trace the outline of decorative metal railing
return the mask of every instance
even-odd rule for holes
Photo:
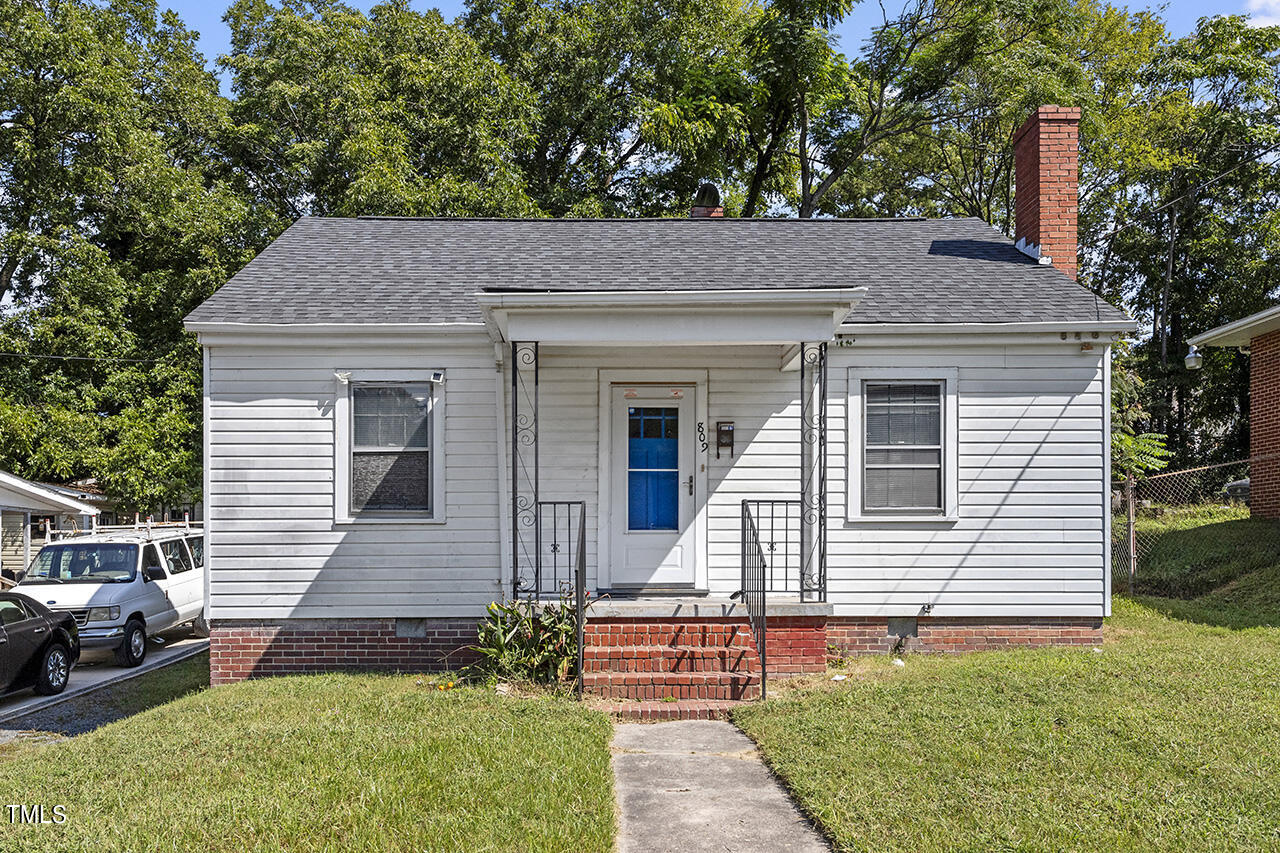
[[[766,609],[768,564],[754,516],[763,507],[774,502],[743,500],[741,512],[741,588],[732,598],[741,599],[746,609],[760,664],[761,699],[766,698],[767,684],[767,618]]]
[[[535,508],[535,538],[532,588],[528,591],[539,595],[558,595],[567,590],[571,590],[575,613],[576,639],[576,692],[581,697],[583,684],[584,628],[586,615],[587,525],[585,501],[539,501]]]

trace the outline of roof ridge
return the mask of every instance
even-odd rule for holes
[[[346,221],[460,222],[543,223],[691,223],[714,222],[757,223],[885,223],[910,222],[948,222],[965,221],[976,217],[831,217],[803,219],[793,217],[767,218],[745,217],[475,217],[362,215],[354,217],[303,216],[297,220]]]

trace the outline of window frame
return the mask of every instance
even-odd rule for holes
[[[446,522],[445,503],[445,447],[444,436],[445,410],[444,371],[439,369],[407,370],[347,370],[339,368],[334,371],[336,387],[333,411],[334,423],[334,524],[440,524]],[[430,510],[353,510],[351,503],[354,443],[354,389],[361,386],[391,386],[396,385],[425,385],[431,388],[428,415],[428,446],[425,450],[413,449],[408,452],[427,452],[430,469]]]
[[[846,484],[846,520],[850,522],[875,523],[922,522],[952,522],[958,519],[958,409],[957,400],[958,368],[850,368],[848,374]],[[941,470],[941,508],[937,510],[912,508],[865,508],[864,503],[864,489],[866,442],[866,386],[871,385],[895,385],[934,384],[940,386]]]

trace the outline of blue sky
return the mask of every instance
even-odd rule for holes
[[[1280,0],[1172,0],[1163,5],[1164,17],[1174,35],[1183,35],[1190,31],[1198,18],[1205,15],[1247,13],[1259,24],[1280,24]],[[176,10],[189,27],[199,32],[201,49],[210,62],[229,49],[229,32],[221,17],[228,3],[196,0],[161,0],[159,6]],[[869,33],[871,27],[881,21],[880,4],[872,0],[863,0],[837,30],[843,51],[851,54]],[[463,0],[414,0],[411,5],[417,9],[439,8],[446,19],[453,20],[463,9]],[[376,4],[371,0],[347,0],[354,5],[365,10]],[[900,2],[886,0],[884,7],[892,12],[901,6]],[[1142,8],[1143,4],[1134,2],[1126,5],[1134,9]]]

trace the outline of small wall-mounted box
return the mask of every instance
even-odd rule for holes
[[[716,458],[719,459],[721,455],[721,449],[727,449],[729,456],[732,458],[734,454],[734,423],[729,421],[718,421],[716,424]]]

